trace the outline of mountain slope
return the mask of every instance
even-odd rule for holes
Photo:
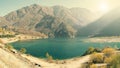
[[[25,29],[31,30],[35,28],[34,27],[44,16],[48,14],[49,15],[54,15],[52,13],[52,9],[47,7],[42,7],[38,5],[34,4],[35,5],[28,6],[23,8],[16,11],[14,11],[5,16],[6,20],[7,20],[11,23],[12,23],[13,26],[17,28],[21,28],[21,27]]]
[[[83,8],[71,8],[70,10],[73,15],[73,17],[74,17],[79,21],[82,26],[84,26],[92,22],[96,19],[97,19],[97,18],[96,14],[92,12],[87,9]]]
[[[118,9],[116,9],[106,14],[102,17],[96,21],[84,27],[78,31],[78,35],[81,36],[113,36],[120,35],[120,29],[119,31],[120,27],[120,17],[119,13],[120,15],[120,10]]]
[[[9,23],[4,17],[0,17],[0,27],[9,25]]]
[[[0,68],[35,68],[35,65],[31,64],[33,63],[24,58],[19,54],[16,54],[9,51],[8,49],[4,48],[5,45],[0,44]],[[37,67],[36,66],[36,68],[37,68]]]
[[[60,24],[63,23],[64,23],[66,28],[68,25],[69,27],[76,31],[73,32],[76,32],[78,28],[79,28],[87,24],[96,19],[95,16],[95,14],[90,11],[86,9],[80,8],[75,8],[69,9],[65,7],[61,6],[58,6],[46,7],[35,4],[33,5],[31,5],[20,9],[16,11],[14,11],[5,16],[4,16],[6,20],[10,22],[10,24],[17,29],[21,29],[21,28],[30,31],[28,30],[34,31],[41,32],[53,37],[57,37],[59,35],[59,32],[58,31],[59,29]],[[62,28],[63,31],[67,31],[69,35],[68,36],[70,37],[71,32],[68,32],[71,30],[67,28],[68,29],[63,30]],[[58,34],[58,35],[56,35],[54,34]],[[57,32],[58,32],[58,33],[54,33]]]

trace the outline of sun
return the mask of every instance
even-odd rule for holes
[[[107,3],[101,3],[99,6],[99,10],[104,13],[108,12],[109,9]]]

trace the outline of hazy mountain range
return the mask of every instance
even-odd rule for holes
[[[92,23],[86,26],[81,29],[79,29],[78,34],[80,36],[94,36],[92,37],[97,36],[120,36],[120,9],[118,8],[116,9],[115,9],[109,12],[103,16],[99,19]]]
[[[113,36],[120,35],[120,29],[119,31],[120,25],[120,10],[118,8],[102,16],[101,18],[97,19],[100,16],[96,16],[96,14],[87,9],[83,8],[71,8],[71,9],[61,6],[56,6],[48,7],[42,6],[35,4],[33,5],[27,6],[12,12],[8,14],[3,17],[0,17],[0,26],[6,26],[7,24],[7,27],[12,27],[18,31],[22,29],[24,32],[24,30],[29,31],[35,31],[39,32],[44,33],[51,37],[67,37],[84,36]]]

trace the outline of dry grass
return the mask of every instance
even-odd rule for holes
[[[91,55],[91,61],[94,63],[103,63],[104,59],[104,57],[102,53],[95,53]]]
[[[107,47],[109,48],[104,48],[102,52],[102,54],[103,52],[105,56],[108,57],[113,56],[111,55],[115,54],[115,49],[111,48]]]

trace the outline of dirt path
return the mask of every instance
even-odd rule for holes
[[[32,62],[34,62],[41,65],[42,67],[43,68],[81,68],[82,64],[88,61],[89,61],[90,57],[90,55],[85,56],[83,57],[70,59],[58,61],[60,63],[49,63],[46,61],[42,59],[39,59],[31,56],[21,55],[26,58]]]

